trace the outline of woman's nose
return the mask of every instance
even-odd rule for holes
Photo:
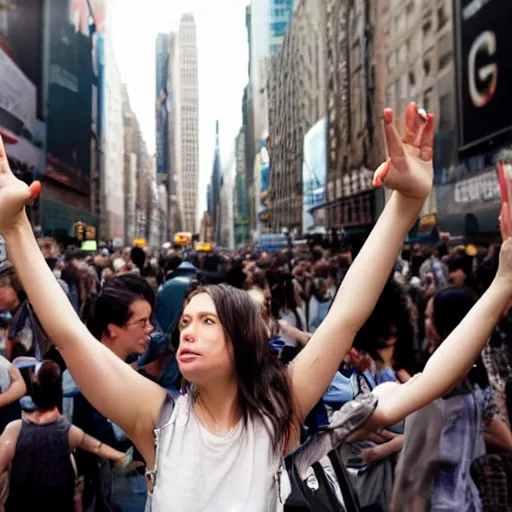
[[[185,340],[190,342],[194,341],[195,337],[195,329],[192,322],[190,322],[186,327],[182,328],[180,335],[180,339]]]

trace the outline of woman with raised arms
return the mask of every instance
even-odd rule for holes
[[[94,407],[124,430],[148,463],[152,494],[150,501],[152,511],[276,511],[278,497],[275,474],[283,454],[299,445],[299,426],[325,392],[358,332],[372,311],[392,269],[404,238],[417,218],[432,187],[434,119],[411,103],[407,108],[403,138],[399,135],[390,108],[383,112],[389,158],[375,173],[374,183],[395,190],[365,244],[349,270],[328,314],[314,335],[290,366],[285,368],[271,352],[260,312],[247,293],[224,285],[201,288],[188,297],[179,322],[180,340],[177,355],[180,370],[187,383],[186,392],[175,401],[169,398],[165,390],[140,375],[96,340],[81,322],[41,255],[25,212],[25,206],[41,192],[39,182],[28,187],[11,173],[3,145],[0,145],[0,232],[6,240],[10,259],[17,270],[36,313],[61,354],[80,389]],[[386,383],[374,390],[380,402],[357,438],[393,424],[447,392],[471,367],[511,298],[512,244],[509,238],[503,244],[499,271],[493,284],[474,308],[430,359],[423,373],[405,384]]]

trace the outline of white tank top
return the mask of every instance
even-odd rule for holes
[[[149,496],[147,510],[154,512],[274,512],[281,509],[278,497],[276,476],[280,462],[280,455],[273,450],[271,437],[263,422],[258,419],[249,419],[245,427],[242,421],[224,437],[218,437],[207,431],[196,418],[189,395],[182,395],[176,401],[169,421],[161,428],[155,430],[156,456],[156,480],[152,496]]]

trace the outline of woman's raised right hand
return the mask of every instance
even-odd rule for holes
[[[37,197],[41,190],[41,185],[39,181],[34,182],[29,186],[17,178],[12,172],[10,168],[2,138],[0,136],[0,234],[5,235],[20,225],[25,218],[25,206]]]
[[[511,297],[512,295],[512,220],[510,217],[510,212],[508,202],[503,202],[499,219],[500,228],[502,240],[502,244],[499,257],[499,266],[497,276],[502,279],[506,279],[510,281],[511,289]]]

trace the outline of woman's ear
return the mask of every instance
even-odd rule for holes
[[[109,338],[114,339],[116,339],[118,336],[118,331],[117,333],[118,327],[112,323],[107,325],[107,331]]]

